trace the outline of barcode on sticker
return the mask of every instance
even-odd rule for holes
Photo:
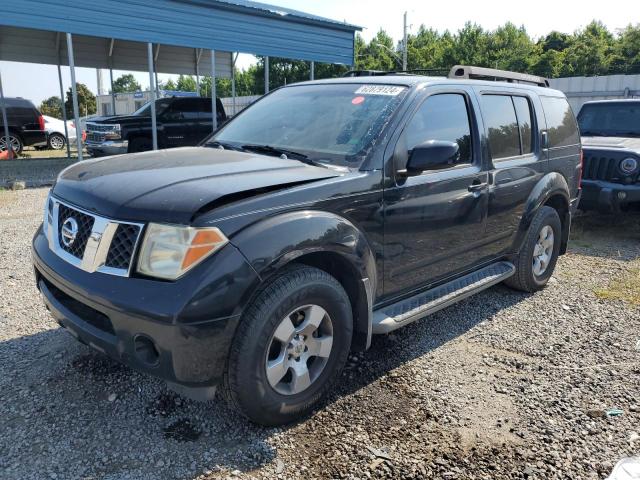
[[[355,94],[368,95],[379,95],[396,96],[402,92],[404,88],[399,86],[379,85],[365,85],[358,88],[355,92]]]

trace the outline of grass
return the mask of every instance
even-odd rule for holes
[[[620,300],[635,306],[640,306],[640,267],[635,267],[631,269],[620,278],[612,280],[606,288],[595,289],[594,292],[597,297],[604,300]]]

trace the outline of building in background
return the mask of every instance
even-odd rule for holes
[[[576,77],[555,78],[549,80],[551,87],[560,90],[565,93],[576,115],[584,103],[593,100],[600,100],[626,98],[640,98],[640,75],[608,75],[606,76]]]
[[[113,104],[111,95],[97,95],[97,114],[101,116],[118,115],[126,115],[131,114],[150,101],[151,95],[149,91],[140,92],[122,93],[115,94],[115,112],[113,112]],[[259,98],[260,94],[253,96],[249,96],[221,98],[222,103],[228,116],[232,116],[239,112]],[[190,97],[197,96],[197,92],[191,92],[167,90],[159,90],[158,94],[158,98],[171,97]]]

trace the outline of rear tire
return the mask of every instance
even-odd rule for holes
[[[552,275],[559,255],[562,230],[560,218],[556,210],[551,207],[542,206],[536,214],[529,228],[519,252],[514,261],[516,268],[515,274],[503,282],[508,286],[517,290],[528,292],[535,292],[545,287]]]
[[[49,136],[48,145],[49,148],[55,150],[60,150],[64,148],[66,144],[66,140],[64,136],[60,134],[56,133],[54,133]]]
[[[149,138],[143,137],[139,137],[132,139],[129,143],[128,149],[129,153],[136,153],[141,152],[148,151],[152,149],[152,142]]]
[[[21,154],[23,150],[24,145],[22,140],[19,135],[15,134],[16,133],[9,131],[9,142],[11,143],[13,152],[17,154]],[[3,131],[0,131],[0,152],[7,150],[7,145],[6,138]]]
[[[260,289],[245,311],[236,332],[232,343],[222,387],[223,393],[230,405],[254,422],[268,426],[275,426],[292,422],[309,413],[330,388],[344,366],[350,349],[353,325],[350,301],[342,286],[334,277],[319,269],[300,265],[286,268]]]

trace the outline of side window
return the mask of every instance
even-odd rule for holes
[[[167,110],[165,115],[172,120],[180,119],[189,120],[198,120],[199,118],[200,102],[194,98],[187,98],[183,99],[174,100],[171,105]]]
[[[566,98],[558,97],[540,97],[543,107],[547,124],[549,140],[549,146],[552,148],[578,144],[580,140],[576,121],[574,115]]]
[[[521,154],[527,154],[533,152],[532,120],[532,113],[530,103],[527,98],[514,96],[513,100],[516,112],[521,141]]]
[[[492,158],[497,159],[511,157],[520,155],[520,134],[514,105],[511,96],[501,95],[483,95],[482,99],[483,111],[483,117],[486,127]]]
[[[424,101],[406,127],[405,131],[407,146],[410,153],[415,146],[430,140],[436,140],[456,142],[459,146],[459,157],[455,164],[472,164],[471,130],[468,111],[465,97],[460,94],[437,94],[429,97]]]

